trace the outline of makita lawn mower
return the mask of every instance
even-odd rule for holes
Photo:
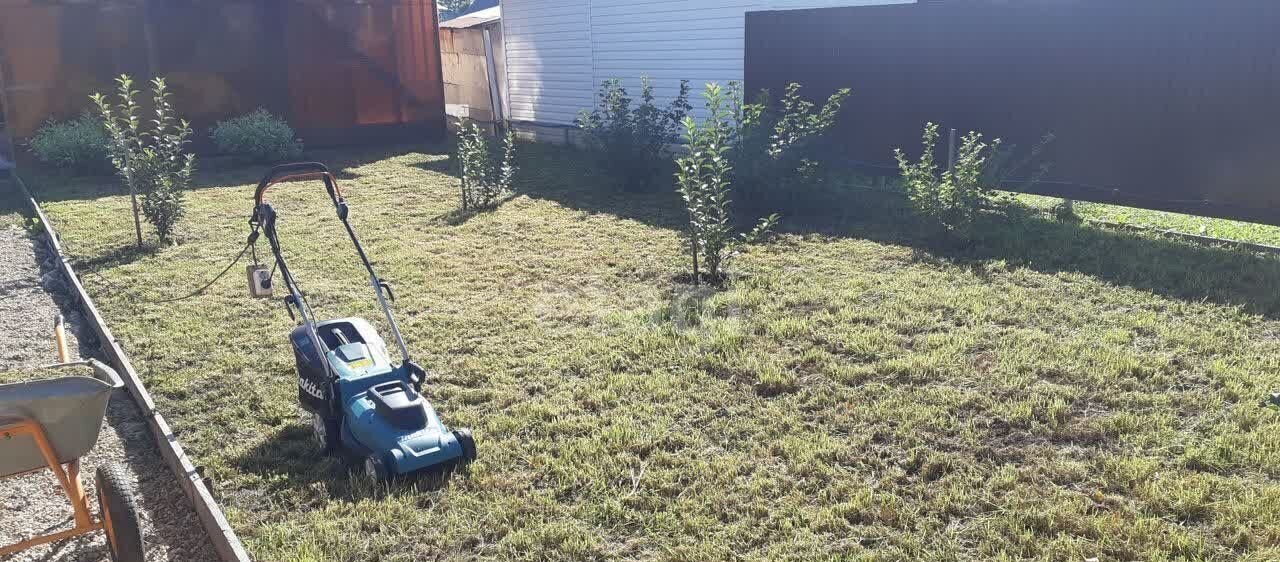
[[[427,373],[411,359],[387,302],[395,300],[391,287],[377,276],[348,220],[349,209],[334,177],[323,164],[313,162],[282,165],[272,168],[257,185],[249,246],[253,245],[260,229],[266,237],[288,294],[282,299],[290,316],[300,323],[288,336],[295,355],[300,403],[311,414],[314,436],[324,454],[337,454],[361,463],[365,474],[375,481],[436,469],[446,470],[473,461],[477,450],[469,429],[448,430],[420,392]],[[276,231],[278,215],[271,205],[262,199],[267,189],[278,182],[301,179],[321,179],[367,273],[400,355],[400,364],[394,365],[383,340],[366,319],[351,317],[318,321],[288,267]],[[252,295],[270,297],[272,272],[258,263],[247,268]]]

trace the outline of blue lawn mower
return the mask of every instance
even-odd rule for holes
[[[378,278],[348,219],[349,209],[333,175],[322,163],[310,162],[274,166],[262,179],[255,190],[250,239],[251,247],[261,230],[269,244],[288,294],[283,299],[287,311],[299,324],[288,336],[295,356],[300,404],[310,413],[315,440],[324,454],[337,454],[360,463],[366,476],[375,481],[384,481],[400,476],[435,470],[443,471],[472,462],[476,456],[476,445],[469,429],[449,430],[420,392],[427,373],[411,359],[388,303],[396,300],[389,284]],[[350,317],[318,321],[286,264],[276,229],[278,215],[271,205],[262,199],[267,189],[276,183],[301,179],[321,179],[368,275],[370,283],[400,353],[401,362],[395,366],[384,341],[366,319]],[[257,262],[247,268],[251,294],[261,297],[271,297],[271,272]]]

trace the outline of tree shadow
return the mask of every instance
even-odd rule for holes
[[[508,193],[489,204],[482,207],[476,207],[465,209],[457,208],[433,217],[430,222],[451,226],[459,226],[478,216],[492,213],[509,201],[516,197],[517,193]]]
[[[460,178],[460,173],[454,164],[452,155],[447,155],[442,158],[435,158],[413,164],[412,166],[426,171],[439,173],[456,178]]]
[[[687,227],[684,208],[673,184],[661,185],[648,192],[630,192],[623,190],[618,179],[609,175],[597,165],[592,154],[577,149],[547,145],[522,143],[518,150],[520,170],[517,176],[517,191],[532,198],[551,201],[567,209],[592,214],[607,214],[666,229],[682,229]]]
[[[152,243],[145,243],[140,247],[135,244],[131,244],[117,247],[105,253],[83,259],[75,259],[73,265],[79,272],[96,273],[103,269],[109,269],[129,264],[140,259],[152,256],[160,252],[162,248]]]
[[[115,176],[71,176],[49,168],[30,167],[20,170],[19,174],[37,199],[42,202],[98,199],[104,197],[127,195],[127,190]],[[298,161],[318,161],[325,164],[339,180],[351,180],[361,177],[358,169],[362,166],[409,153],[447,154],[446,145],[440,142],[427,144],[401,144],[362,146],[309,150]],[[197,172],[190,191],[223,188],[229,186],[256,184],[275,164],[246,163],[233,157],[221,156],[203,156],[197,158]]]
[[[933,235],[934,230],[913,215],[901,197],[892,194],[857,194],[859,209],[822,225],[820,220],[783,224],[787,230],[859,238],[912,247],[918,259],[938,260],[984,273],[986,263],[1000,259],[1010,267],[1023,267],[1043,273],[1074,273],[1176,299],[1240,307],[1247,312],[1273,318],[1280,317],[1280,296],[1272,289],[1280,283],[1280,257],[1226,245],[1211,245],[1156,234],[1113,229],[1074,221],[1063,221],[1014,206],[1007,214],[988,213],[979,218],[971,241]]]
[[[979,218],[973,240],[965,241],[933,235],[934,229],[914,216],[902,195],[879,190],[838,188],[822,190],[817,203],[809,202],[801,214],[783,214],[779,233],[867,239],[882,243],[913,247],[919,259],[931,259],[981,272],[988,261],[1002,260],[1012,267],[1023,267],[1044,273],[1074,273],[1180,300],[1238,306],[1250,313],[1280,319],[1280,263],[1280,256],[1259,253],[1228,245],[1211,245],[1175,238],[1055,219],[1038,212],[1013,207],[1005,214],[988,213]],[[582,151],[538,145],[527,147],[521,186],[523,195],[554,201],[563,207],[589,213],[604,213],[666,229],[684,229],[684,209],[673,189],[668,192],[641,194],[623,192]],[[743,230],[767,211],[735,203]]]

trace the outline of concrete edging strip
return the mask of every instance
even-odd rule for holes
[[[36,200],[17,174],[12,171],[9,175],[37,215],[46,234],[47,242],[58,263],[59,270],[66,279],[81,310],[90,323],[108,360],[119,373],[127,389],[142,411],[163,458],[178,478],[179,482],[193,506],[219,558],[225,562],[250,562],[250,558],[213,497],[197,469],[185,452],[164,417],[158,412],[152,399],[123,349],[115,338],[64,255],[56,232]]]

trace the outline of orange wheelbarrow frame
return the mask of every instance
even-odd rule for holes
[[[52,471],[72,507],[74,526],[69,529],[41,535],[0,547],[0,558],[34,547],[103,530],[113,559],[122,562],[134,562],[145,557],[132,489],[120,468],[109,463],[98,468],[96,481],[99,510],[94,514],[81,476],[81,459],[96,443],[111,394],[124,386],[115,371],[95,360],[51,365],[45,368],[85,366],[94,368],[94,377],[70,376],[0,385],[0,456],[0,480],[34,473],[46,469]]]
[[[109,544],[114,545],[114,536],[106,513],[107,507],[105,502],[101,504],[103,512],[95,516],[91,513],[88,500],[80,474],[80,458],[61,464],[41,425],[34,420],[22,418],[16,420],[0,421],[0,439],[7,440],[24,435],[29,435],[35,442],[46,462],[46,468],[54,473],[73,508],[75,526],[70,529],[39,536],[6,546],[0,546],[0,557],[41,545],[105,529]],[[21,476],[44,469],[37,468],[30,471],[14,474],[4,478]]]

